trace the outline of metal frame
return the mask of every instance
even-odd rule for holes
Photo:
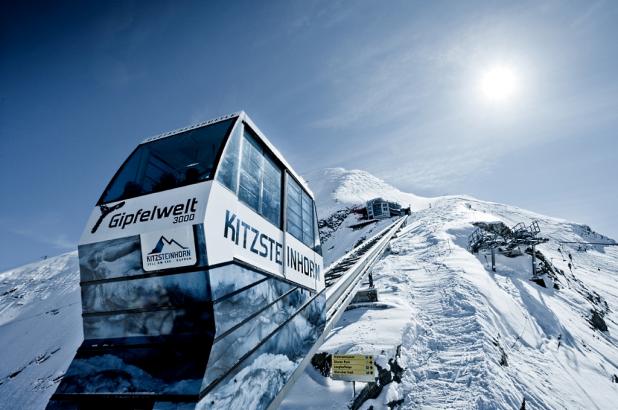
[[[528,227],[522,222],[517,223],[510,231],[503,235],[493,232],[489,232],[478,226],[468,238],[468,250],[473,253],[483,250],[491,250],[491,255],[492,271],[495,271],[495,250],[500,246],[504,246],[511,249],[521,245],[527,245],[532,247],[532,276],[536,279],[536,245],[549,241],[548,239],[538,236],[541,231],[539,224],[537,220],[533,220]]]

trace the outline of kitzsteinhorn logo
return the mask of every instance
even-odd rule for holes
[[[146,256],[146,262],[151,263],[162,262],[170,260],[178,261],[183,260],[191,259],[191,250],[187,247],[182,245],[174,239],[168,239],[164,236],[161,236],[157,243],[150,253]]]

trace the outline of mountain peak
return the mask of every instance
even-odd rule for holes
[[[350,170],[339,167],[315,171],[306,175],[306,179],[314,191],[319,218],[325,218],[342,208],[360,205],[371,199],[379,197],[396,202],[405,207],[410,206],[414,210],[426,208],[431,200],[408,193],[405,193],[366,171],[355,169]]]

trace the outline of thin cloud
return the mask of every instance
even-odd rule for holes
[[[376,125],[386,122],[400,116],[413,113],[418,107],[424,95],[419,84],[421,78],[418,72],[418,62],[425,59],[404,39],[410,39],[406,31],[395,38],[366,46],[364,52],[343,61],[338,57],[326,64],[329,68],[325,75],[326,80],[334,91],[333,114],[316,120],[311,125],[316,128],[343,128],[348,127],[359,121]]]
[[[66,234],[47,235],[41,232],[28,229],[20,228],[14,228],[9,230],[12,233],[21,236],[27,239],[36,241],[45,244],[50,245],[60,250],[70,250],[76,248],[76,242],[69,240]]]
[[[570,24],[573,29],[578,29],[587,24],[600,8],[606,4],[605,0],[599,0],[589,6],[585,11],[578,15],[576,19]]]

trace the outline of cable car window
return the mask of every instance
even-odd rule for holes
[[[282,171],[272,160],[265,156],[264,161],[263,188],[262,193],[261,214],[274,224],[280,227],[281,201],[281,181]]]
[[[260,152],[260,149],[254,141],[245,133],[245,137],[242,146],[242,157],[240,167],[240,175],[238,196],[240,200],[247,204],[252,209],[259,213],[260,203],[260,191],[263,163],[263,157]]]
[[[287,231],[296,238],[302,241],[302,213],[301,209],[302,195],[302,188],[290,177],[288,177],[287,190],[287,199],[286,203],[287,207],[286,211],[287,219]]]
[[[322,255],[322,250],[319,232],[318,224],[317,211],[315,204],[314,205],[313,209],[314,229],[314,237],[313,250],[320,255]]]
[[[238,193],[238,198],[272,223],[280,228],[281,192],[281,182],[282,170],[258,144],[246,129],[244,134],[240,165],[240,173]]]
[[[302,191],[302,225],[303,237],[302,241],[307,245],[313,249],[314,244],[313,223],[313,201],[306,192]]]
[[[288,177],[287,190],[287,206],[286,210],[287,220],[287,231],[312,249],[315,247],[314,228],[314,205],[313,201],[310,197],[293,178]]]
[[[238,177],[238,173],[240,142],[242,134],[242,126],[239,124],[235,129],[227,144],[217,171],[217,180],[235,193],[237,192]]]
[[[139,145],[124,164],[108,185],[99,201],[99,204],[112,202],[184,186],[207,180],[213,177],[215,162],[221,146],[235,119],[234,118],[203,127],[194,129]]]

